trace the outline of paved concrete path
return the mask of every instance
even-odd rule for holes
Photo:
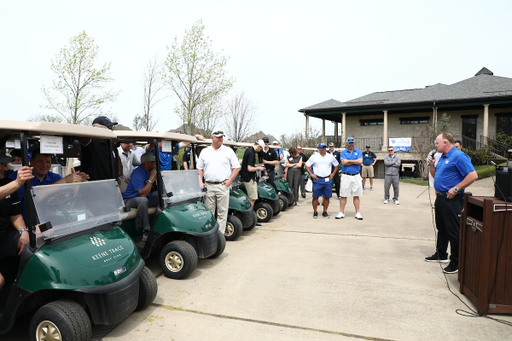
[[[383,180],[375,180],[374,191],[365,190],[360,209],[365,220],[359,221],[353,218],[355,213],[351,200],[347,206],[345,219],[335,221],[334,217],[339,210],[339,200],[332,198],[329,210],[332,219],[312,218],[311,197],[300,201],[301,205],[283,212],[261,228],[245,233],[236,242],[228,242],[225,253],[215,260],[200,260],[196,271],[186,280],[170,280],[162,275],[156,258],[149,259],[147,263],[157,277],[159,292],[154,304],[144,311],[135,314],[101,339],[105,341],[124,340],[361,340],[512,340],[512,328],[485,318],[464,317],[457,313],[457,309],[468,310],[462,302],[474,308],[467,298],[459,293],[457,275],[444,275],[438,263],[425,263],[424,258],[435,252],[435,231],[428,187],[400,183],[400,205],[383,204]],[[475,195],[493,195],[492,183],[485,184],[478,182],[470,190]],[[512,316],[493,315],[495,317],[512,322]]]

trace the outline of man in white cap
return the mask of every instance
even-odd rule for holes
[[[213,214],[217,213],[216,219],[219,226],[219,230],[224,234],[226,228],[227,216],[229,208],[229,204],[230,188],[231,184],[238,174],[241,167],[237,157],[232,149],[223,145],[224,132],[220,130],[216,130],[211,134],[212,145],[202,150],[197,162],[197,168],[199,175],[200,186],[207,188],[205,200],[205,204]]]
[[[348,196],[353,196],[353,201],[356,212],[355,218],[359,220],[364,220],[360,213],[360,199],[359,197],[363,195],[362,180],[360,173],[363,157],[361,151],[355,148],[355,140],[352,136],[347,139],[347,148],[340,153],[340,157],[342,166],[340,211],[339,214],[334,218],[341,219],[345,217],[344,212]]]
[[[159,198],[157,194],[151,192],[152,186],[157,181],[156,161],[155,154],[148,152],[141,156],[141,166],[137,167],[132,173],[130,179],[123,196],[127,208],[137,208],[143,227],[143,234],[142,241],[146,242],[150,228],[148,216],[148,208],[157,206],[159,202]]]

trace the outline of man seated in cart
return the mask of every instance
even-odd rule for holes
[[[31,180],[31,186],[33,187],[41,185],[58,184],[65,183],[82,182],[86,181],[89,177],[88,175],[82,172],[75,172],[72,169],[72,173],[63,178],[59,175],[50,171],[51,167],[51,155],[47,154],[41,154],[39,148],[32,151],[32,156],[30,159],[30,163],[32,167],[32,172],[34,176]],[[23,186],[18,189],[17,193],[21,203],[23,218],[25,219],[24,189],[24,188]],[[18,177],[18,171],[14,171],[9,177],[14,180]]]
[[[143,227],[143,234],[142,241],[146,242],[150,227],[148,215],[148,211],[149,207],[156,207],[159,202],[159,198],[157,194],[151,192],[153,184],[156,183],[157,176],[156,165],[156,158],[154,154],[149,151],[141,156],[141,166],[137,167],[132,173],[128,184],[123,196],[125,202],[126,208],[137,208],[139,217],[141,220]]]

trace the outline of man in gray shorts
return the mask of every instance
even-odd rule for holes
[[[363,153],[362,175],[363,181],[363,190],[367,189],[366,188],[365,185],[367,176],[369,179],[370,177],[370,190],[373,190],[374,167],[374,166],[377,160],[377,158],[376,154],[370,151],[370,145],[366,145],[366,149]]]
[[[252,205],[254,206],[255,202],[258,198],[257,190],[256,175],[256,170],[264,171],[266,167],[260,166],[255,166],[256,160],[256,154],[262,151],[265,145],[263,140],[259,140],[251,147],[247,148],[244,154],[241,167],[240,172],[241,179],[245,186],[247,191],[247,194]]]

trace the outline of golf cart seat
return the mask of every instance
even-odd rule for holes
[[[135,208],[131,208],[127,213],[127,215],[122,219],[123,221],[133,219],[137,217],[138,215],[138,210]],[[155,213],[156,209],[156,207],[149,207],[148,211],[148,215],[151,215]]]

